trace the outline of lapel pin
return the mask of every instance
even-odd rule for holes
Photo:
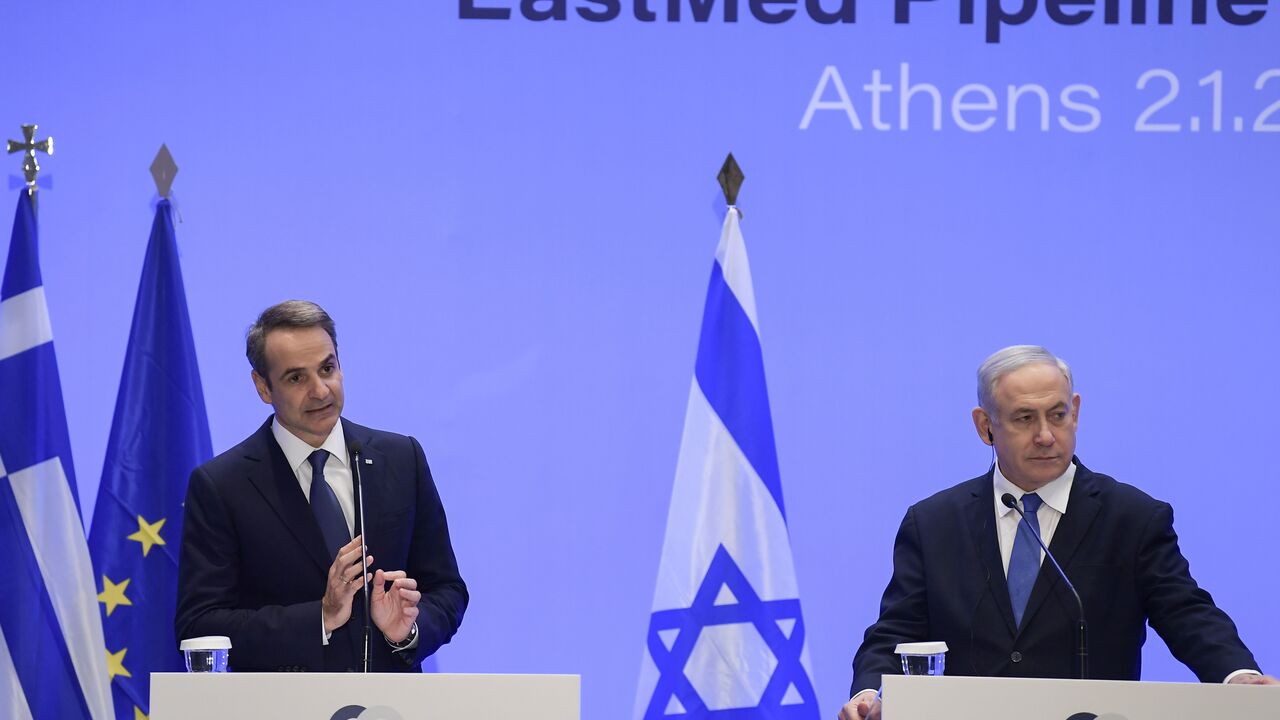
[[[364,458],[364,463],[367,465],[372,465],[373,461],[370,459],[366,458],[365,460]]]

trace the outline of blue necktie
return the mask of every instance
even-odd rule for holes
[[[1025,519],[1019,522],[1010,559],[1007,579],[1016,626],[1020,627],[1027,603],[1038,574],[1041,563],[1041,549],[1032,532],[1033,527],[1037,535],[1040,528],[1036,513],[1043,501],[1035,493],[1023,494],[1021,499],[1025,514]]]
[[[339,549],[352,539],[335,493],[325,480],[324,468],[330,453],[322,449],[312,453],[309,458],[312,468],[312,477],[310,499],[310,504],[321,531],[331,558],[336,558]]]

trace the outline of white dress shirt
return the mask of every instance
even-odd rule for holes
[[[1062,475],[1035,491],[1043,502],[1036,514],[1040,535],[1046,546],[1050,544],[1059,522],[1066,512],[1070,493],[1076,471],[1076,465],[1072,462]],[[994,508],[996,515],[998,539],[1004,570],[1007,577],[1014,541],[1021,518],[1018,513],[1001,503],[1001,497],[1006,493],[1012,494],[1022,508],[1021,498],[1026,492],[1009,481],[1002,473],[997,462],[994,472]],[[1040,554],[1042,564],[1044,560],[1044,553],[1041,549]]]
[[[325,480],[335,493],[349,532],[354,535],[355,507],[354,490],[342,423],[338,421],[323,444],[317,448],[298,438],[280,424],[277,417],[272,423],[272,432],[309,503],[312,480],[312,467],[309,461],[310,455],[318,449],[327,450],[331,454],[324,467]]]

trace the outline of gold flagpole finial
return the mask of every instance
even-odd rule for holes
[[[735,206],[740,188],[744,180],[744,176],[732,153],[729,153],[718,174],[717,179],[722,189],[727,205]]]
[[[166,144],[162,144],[150,167],[151,174],[156,185],[158,194],[163,198],[168,199],[171,192],[171,187],[177,172],[178,168]]]

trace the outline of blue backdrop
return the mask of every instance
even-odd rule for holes
[[[54,185],[40,197],[43,266],[86,519],[92,516],[155,194],[146,169],[162,141],[175,153],[177,232],[215,453],[245,437],[268,414],[250,385],[242,334],[261,308],[289,296],[316,299],[338,319],[350,418],[419,437],[439,483],[473,601],[459,636],[439,654],[442,671],[582,673],[584,718],[616,717],[632,708],[709,270],[722,216],[714,175],[731,149],[748,175],[742,194],[781,471],[818,696],[832,714],[847,696],[850,659],[888,578],[892,536],[909,502],[986,469],[990,454],[971,428],[975,367],[992,350],[1013,343],[1043,343],[1073,363],[1083,399],[1079,451],[1086,463],[1172,502],[1191,570],[1233,616],[1266,670],[1280,668],[1276,572],[1246,573],[1276,550],[1273,415],[1280,393],[1276,370],[1280,208],[1274,197],[1280,146],[1280,18],[1235,27],[1215,13],[1198,26],[1179,2],[1173,23],[1060,26],[1041,12],[986,43],[984,5],[971,25],[958,22],[956,3],[912,3],[910,24],[894,24],[891,3],[861,4],[854,24],[820,25],[803,12],[781,25],[754,20],[745,1],[731,24],[716,2],[708,22],[670,21],[641,22],[628,2],[614,21],[587,22],[574,11],[610,5],[569,1],[566,21],[527,21],[513,0],[487,0],[480,6],[517,8],[509,20],[460,19],[462,2],[251,3],[238,1],[180,6],[152,1],[105,5],[4,3],[5,18],[31,17],[8,37],[10,83],[0,104],[0,131],[33,121],[57,138],[57,155],[42,162]],[[1146,650],[1147,679],[1191,680],[1155,638]]]

